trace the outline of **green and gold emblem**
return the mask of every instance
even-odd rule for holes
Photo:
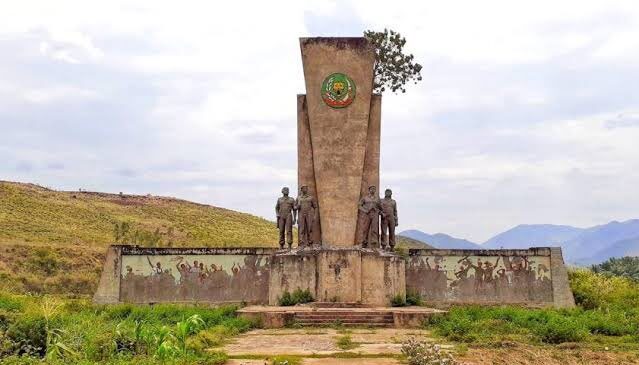
[[[352,103],[356,94],[356,89],[355,84],[351,78],[341,73],[335,73],[328,76],[324,81],[322,85],[322,97],[325,103],[331,107],[336,108],[342,108],[346,107]]]

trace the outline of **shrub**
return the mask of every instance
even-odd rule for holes
[[[12,344],[12,349],[15,354],[20,355],[38,356],[42,358],[46,353],[47,338],[46,323],[44,316],[23,315],[16,319],[16,321],[9,326],[6,333],[7,337]]]
[[[570,283],[575,299],[576,303],[585,309],[601,309],[614,308],[628,310],[633,310],[639,306],[639,284],[630,279],[622,277],[599,274],[586,269],[575,269],[569,271]]]
[[[357,344],[353,342],[351,336],[349,335],[345,335],[340,337],[339,337],[336,343],[337,347],[338,347],[343,350],[348,350],[353,349],[357,347]]]
[[[405,298],[403,295],[399,294],[396,294],[391,300],[391,306],[394,307],[402,307],[406,306],[407,303]]]
[[[304,290],[297,288],[292,294],[285,290],[281,297],[278,298],[278,305],[283,306],[290,306],[312,302],[315,301],[309,289]]]
[[[566,342],[580,342],[589,334],[583,324],[571,318],[556,315],[550,318],[548,322],[541,324],[535,329],[536,333],[541,339],[543,342],[555,344]]]
[[[421,296],[419,292],[411,290],[408,290],[406,294],[406,304],[409,305],[415,306],[419,306],[423,305],[423,301]]]
[[[439,345],[432,344],[421,341],[418,341],[413,337],[402,343],[401,352],[407,359],[408,365],[455,365],[459,364],[453,357],[451,354],[443,352]]]

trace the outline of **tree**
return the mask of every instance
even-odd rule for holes
[[[612,258],[600,264],[592,266],[592,270],[597,273],[601,273],[606,275],[627,277],[639,281],[639,257],[626,256],[621,258]]]
[[[376,58],[374,68],[374,84],[373,91],[380,94],[388,89],[396,93],[399,89],[402,93],[406,92],[405,85],[412,80],[415,84],[422,79],[421,72],[422,66],[418,63],[414,63],[414,57],[412,54],[404,55],[403,48],[406,43],[406,39],[399,33],[392,30],[384,29],[383,33],[369,30],[364,32],[364,36],[373,44],[375,48]]]

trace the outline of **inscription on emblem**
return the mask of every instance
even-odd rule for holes
[[[355,84],[351,78],[344,74],[340,73],[335,73],[327,76],[322,85],[322,98],[326,104],[333,108],[344,108],[351,104],[355,98],[356,90]]]

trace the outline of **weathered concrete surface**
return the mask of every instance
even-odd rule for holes
[[[103,268],[98,287],[95,294],[94,293],[93,301],[98,304],[109,304],[118,303],[119,301],[121,270],[121,254],[122,246],[113,246],[108,247]]]
[[[396,329],[392,328],[376,329],[353,329],[346,332],[357,345],[354,349],[342,350],[335,343],[345,332],[329,328],[321,328],[317,329],[277,329],[255,330],[234,338],[231,343],[225,345],[223,349],[229,356],[254,355],[276,355],[280,354],[297,355],[329,355],[347,352],[365,355],[396,355],[401,353],[401,342],[411,337],[416,337],[427,340],[430,332],[418,329]]]
[[[320,324],[324,326],[329,325],[339,321],[344,325],[353,325],[363,327],[376,326],[381,317],[390,316],[391,322],[379,327],[412,328],[422,328],[423,321],[430,318],[443,315],[448,312],[439,309],[423,307],[372,307],[350,308],[319,308],[312,305],[305,305],[281,307],[269,306],[248,306],[237,311],[241,317],[259,320],[264,328],[280,328],[292,324],[304,325],[305,317],[328,318],[331,320]],[[366,321],[358,319],[364,317]]]
[[[297,95],[297,137],[298,159],[298,189],[304,186],[308,186],[309,190],[309,194],[317,199],[317,192],[314,169],[313,158],[313,150],[311,141],[310,130],[306,100],[306,95]],[[313,243],[317,244],[322,242],[319,209],[316,208],[312,234]],[[301,193],[298,190],[298,195]]]
[[[361,301],[361,287],[362,277],[361,252],[356,249],[336,249],[334,250],[323,250],[319,252],[318,259],[318,283],[316,300],[323,302],[357,302]]]
[[[552,247],[550,256],[551,264],[551,269],[553,280],[553,301],[555,307],[564,308],[570,308],[575,307],[575,301],[569,282],[567,270],[563,259],[561,247]]]
[[[103,276],[108,279],[100,283],[95,300],[110,303],[120,302],[143,303],[172,302],[178,303],[191,302],[224,303],[249,303],[262,304],[268,302],[268,294],[270,267],[269,261],[274,251],[270,249],[232,248],[147,248],[132,246],[112,246],[109,250]]]
[[[371,44],[364,38],[301,38],[300,43],[306,87],[306,100],[313,153],[313,162],[322,231],[322,241],[330,245],[339,246],[353,246],[355,242],[358,215],[357,204],[360,198],[360,194],[367,143],[373,79],[374,50]],[[356,85],[356,97],[350,106],[340,109],[331,108],[322,100],[321,87],[325,78],[336,71],[349,75]]]
[[[371,306],[389,306],[393,297],[399,295],[405,298],[406,278],[404,259],[398,256],[390,255],[381,255],[374,253],[362,253],[362,303]]]
[[[525,250],[410,250],[406,273],[407,290],[419,293],[429,304],[473,303],[496,304],[519,304],[531,306],[548,306],[567,307],[574,306],[574,301],[569,301],[572,296],[559,250],[559,257],[552,258],[551,252],[557,252],[555,248],[533,248]]]
[[[278,305],[279,298],[287,291],[291,293],[297,289],[305,290],[308,289],[315,296],[317,284],[316,280],[317,278],[317,256],[311,251],[293,254],[289,253],[278,254],[274,255],[271,261],[269,291],[269,298],[268,303],[271,305]]]
[[[379,94],[374,94],[371,99],[371,103],[364,164],[362,182],[360,192],[360,198],[368,195],[368,187],[375,186],[379,194],[383,196],[383,189],[380,185],[380,163],[381,129],[381,110],[382,96]],[[368,242],[380,242],[378,230],[379,224],[379,217],[377,217],[369,232],[369,238]],[[360,232],[363,215],[358,213],[357,228],[356,232]]]

